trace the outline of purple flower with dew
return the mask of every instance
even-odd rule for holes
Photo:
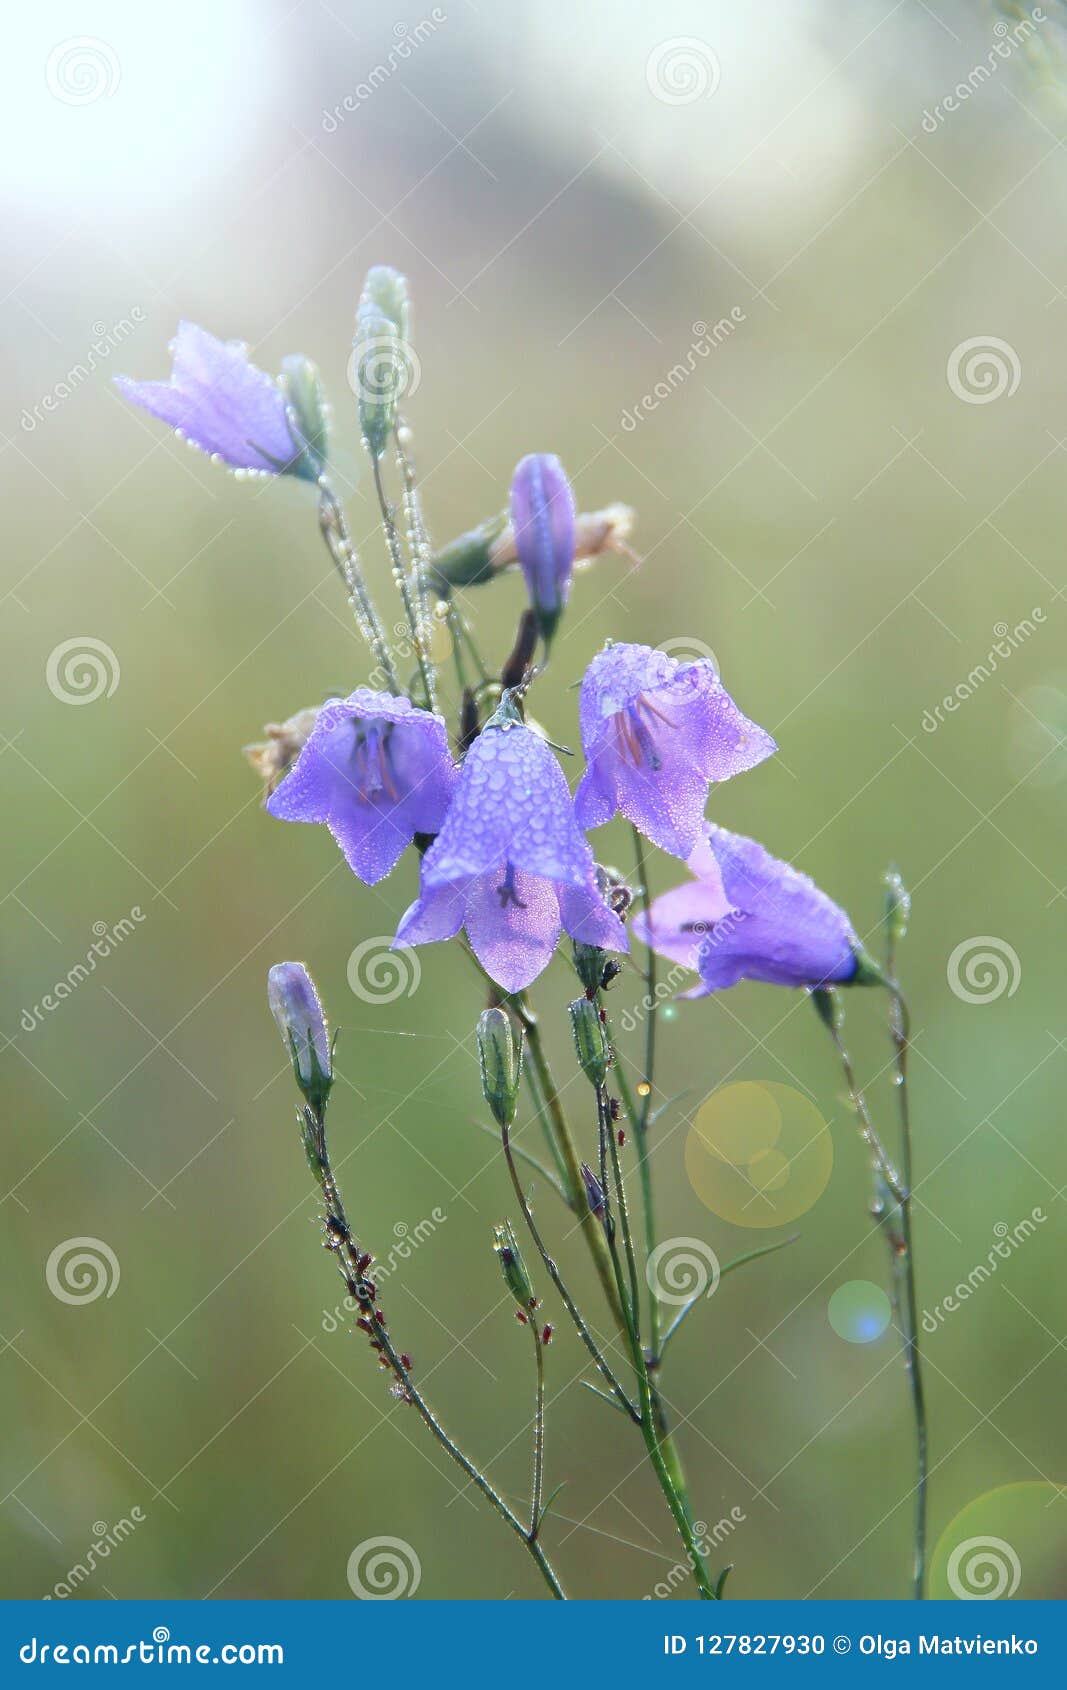
[[[422,862],[420,896],[402,918],[394,944],[411,945],[452,938],[464,927],[472,948],[488,974],[507,992],[521,991],[547,967],[563,930],[584,943],[618,951],[628,950],[626,933],[618,917],[608,908],[598,887],[593,854],[575,822],[570,794],[561,767],[544,739],[520,721],[512,705],[506,700],[468,751],[444,825]]]
[[[273,474],[287,472],[314,480],[318,477],[313,458],[306,452],[283,389],[272,377],[249,363],[246,346],[239,342],[223,341],[194,324],[183,320],[170,347],[173,363],[169,381],[136,381],[124,376],[115,377],[117,387],[127,398],[170,426],[193,446],[239,471]]]
[[[281,820],[327,824],[355,874],[367,884],[375,884],[390,872],[415,833],[436,834],[444,820],[456,779],[443,717],[415,707],[409,699],[359,687],[346,700],[332,699],[320,710],[314,727],[291,770],[265,803],[268,812]]]
[[[870,979],[870,966],[847,914],[806,876],[774,857],[753,840],[705,822],[704,835],[687,862],[695,879],[655,899],[649,911],[635,915],[632,929],[650,947],[673,962],[699,971],[702,983],[683,995],[698,998],[746,979],[794,987],[810,988]]]
[[[523,457],[516,469],[511,486],[510,513],[515,549],[524,575],[531,603],[537,614],[545,643],[551,639],[568,598],[576,547],[576,510],[572,489],[557,455],[533,454]]]
[[[594,657],[583,680],[580,699],[581,730],[587,768],[574,797],[578,823],[586,829],[607,823],[618,809],[655,844],[674,855],[688,857],[698,842],[710,785],[753,767],[777,749],[774,740],[738,709],[707,658],[682,664],[661,651],[637,644],[611,645]]]

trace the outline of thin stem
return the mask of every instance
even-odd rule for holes
[[[544,1346],[538,1321],[531,1312],[528,1322],[534,1341],[536,1371],[531,1522],[528,1535],[531,1542],[536,1540],[540,1524],[542,1507],[545,1438],[544,1419],[545,1389],[544,1364]]]
[[[424,646],[428,627],[427,586],[432,553],[418,489],[415,468],[410,448],[412,436],[410,427],[399,419],[394,435],[398,465],[403,481],[405,518],[407,523],[409,547],[412,555],[416,615]]]
[[[528,1230],[536,1248],[582,1340],[602,1375],[623,1407],[635,1421],[639,1420],[638,1412],[615,1375],[583,1318],[563,1279],[555,1260],[550,1254],[535,1220],[520,1179],[515,1159],[516,1149],[511,1142],[510,1128],[505,1126],[501,1132],[503,1150],[512,1184]]]
[[[578,1216],[600,1280],[615,1318],[623,1330],[625,1324],[603,1228],[590,1209],[585,1197],[579,1158],[544,1049],[537,1018],[525,997],[520,994],[508,999],[524,1028],[528,1060],[537,1077],[546,1117],[554,1140],[559,1149],[572,1206]]]
[[[902,1264],[905,1313],[905,1361],[909,1379],[916,1433],[917,1461],[916,1508],[913,1583],[917,1601],[925,1597],[929,1448],[929,1441],[919,1343],[919,1329],[913,1232],[912,1202],[913,1164],[908,1075],[910,1020],[907,1005],[896,979],[895,941],[890,935],[887,963],[890,980],[890,1032],[896,1055],[896,1073],[901,1131],[901,1175],[904,1190],[900,1200],[903,1248]]]
[[[335,566],[348,591],[360,630],[373,652],[386,684],[395,696],[400,690],[393,659],[386,640],[385,632],[370,596],[342,505],[326,477],[319,478],[319,518],[320,528]]]
[[[394,1342],[383,1320],[374,1318],[375,1293],[372,1281],[367,1278],[367,1259],[353,1238],[339,1190],[327,1152],[324,1120],[319,1116],[317,1144],[322,1171],[320,1183],[327,1210],[326,1239],[329,1247],[342,1258],[342,1275],[352,1296],[369,1311],[375,1341],[394,1375],[399,1395],[414,1407],[431,1433],[506,1523],[521,1538],[555,1598],[565,1599],[565,1591],[535,1535],[525,1527],[487,1478],[451,1438],[413,1380],[409,1367]]]
[[[601,1133],[608,1143],[615,1186],[619,1223],[631,1289],[631,1310],[628,1328],[634,1365],[639,1387],[642,1432],[649,1457],[681,1537],[702,1600],[716,1600],[716,1592],[711,1583],[691,1517],[677,1489],[662,1450],[656,1422],[657,1417],[646,1359],[641,1344],[636,1258],[617,1146],[611,1120],[606,1088],[600,1085],[597,1089],[598,1119]]]
[[[874,1159],[894,1198],[899,1202],[904,1195],[900,1175],[891,1162],[873,1123],[864,1093],[859,1085],[850,1055],[844,1043],[840,1027],[832,1023],[827,1023],[841,1063],[852,1106],[860,1124],[861,1136],[872,1152]]]
[[[656,1244],[653,1185],[648,1143],[649,1123],[652,1110],[654,1070],[656,1050],[657,1003],[656,955],[650,943],[646,948],[647,959],[644,974],[646,989],[646,1007],[644,1074],[639,1093],[641,1099],[636,1126],[639,1177],[641,1185],[646,1254],[651,1256]],[[636,828],[632,828],[636,874],[639,892],[646,918],[650,921],[650,897],[644,840]],[[659,1353],[660,1314],[659,1301],[654,1285],[649,1285],[649,1349],[654,1356]]]
[[[394,579],[400,593],[419,670],[425,691],[428,709],[436,709],[435,677],[433,667],[425,647],[424,630],[420,622],[408,579],[404,557],[394,511],[385,491],[380,459],[371,451],[373,478]]]

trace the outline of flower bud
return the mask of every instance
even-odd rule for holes
[[[604,1221],[606,1213],[605,1195],[598,1177],[587,1164],[581,1163],[581,1173],[590,1210],[598,1220]]]
[[[498,1257],[506,1287],[522,1311],[527,1311],[536,1305],[536,1297],[510,1221],[506,1221],[494,1227],[494,1248]]]
[[[325,472],[328,457],[329,409],[317,366],[303,355],[290,355],[282,359],[280,379],[297,437],[305,449],[304,455],[316,480]]]
[[[433,583],[439,592],[446,597],[454,587],[465,588],[483,583],[491,579],[494,573],[492,555],[494,544],[506,529],[507,518],[505,513],[500,513],[458,537],[440,550],[433,558],[431,568]]]
[[[844,1023],[844,1013],[841,1001],[837,993],[831,987],[815,987],[810,990],[811,1001],[820,1018],[830,1031],[839,1032]]]
[[[884,902],[886,926],[891,946],[895,946],[905,936],[910,915],[911,899],[901,876],[896,869],[889,869],[885,875],[883,881],[885,896]]]
[[[382,458],[396,424],[405,366],[403,348],[393,321],[373,305],[361,302],[357,314],[351,366],[352,383],[357,395],[360,429],[367,450],[376,458]]]
[[[390,266],[373,266],[367,274],[357,310],[350,380],[357,394],[361,432],[368,450],[377,458],[382,457],[397,423],[400,402],[411,375],[409,347],[410,313],[406,279]]]
[[[391,321],[402,341],[408,341],[410,333],[410,302],[406,278],[392,266],[378,265],[370,268],[366,274],[360,304],[372,306]]]
[[[521,1077],[522,1055],[522,1034],[514,1032],[508,1014],[500,1008],[490,1008],[483,1012],[476,1026],[483,1094],[497,1122],[503,1127],[510,1127],[515,1116]]]
[[[268,976],[268,1004],[292,1058],[297,1085],[317,1118],[322,1118],[333,1082],[329,1032],[316,989],[304,965],[296,962],[284,962],[271,967]]]
[[[575,556],[576,534],[576,508],[572,490],[558,457],[552,454],[531,454],[520,460],[511,485],[510,510],[515,547],[533,607],[537,613],[546,646],[554,633],[568,597]]]
[[[579,940],[573,940],[573,959],[576,972],[583,987],[589,993],[595,993],[601,988],[605,967],[605,954],[602,949]]]
[[[604,1084],[610,1061],[610,1050],[604,1026],[598,1009],[587,997],[570,1002],[569,1009],[577,1056],[584,1073],[593,1085],[598,1087]]]

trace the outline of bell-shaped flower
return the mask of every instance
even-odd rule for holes
[[[551,959],[562,930],[586,944],[619,951],[629,949],[625,930],[599,891],[592,852],[575,822],[570,793],[558,762],[545,740],[521,721],[506,701],[468,750],[442,830],[422,860],[420,896],[402,918],[394,944],[409,945],[452,938],[464,927],[472,948],[488,974],[506,991],[518,992],[539,975]]]
[[[510,513],[514,545],[543,637],[550,642],[568,598],[576,549],[576,509],[572,489],[557,455],[533,454],[523,457],[516,469],[511,486]]]
[[[292,768],[266,802],[268,813],[282,820],[327,824],[355,874],[367,884],[375,884],[389,873],[416,833],[435,834],[441,826],[457,779],[443,718],[413,705],[409,699],[360,687],[344,700],[331,699],[319,711],[315,725]]]
[[[662,651],[638,644],[612,644],[593,658],[583,680],[580,699],[581,732],[587,767],[575,797],[577,820],[586,829],[604,824],[619,810],[658,847],[680,857],[689,857],[699,838],[710,785],[753,767],[777,749],[774,740],[739,710],[708,659],[680,663]]]
[[[124,376],[114,378],[119,389],[127,398],[170,426],[194,446],[235,469],[263,474],[290,473],[315,481],[320,471],[313,452],[306,449],[298,427],[296,414],[282,385],[250,362],[244,343],[220,340],[195,324],[183,320],[171,345],[172,369],[169,381],[136,381]]]
[[[699,997],[748,979],[798,988],[867,982],[876,976],[846,913],[802,873],[774,857],[753,840],[705,822],[704,834],[686,864],[695,878],[655,899],[649,911],[634,916],[633,931],[658,954],[700,973],[701,984],[683,995]]]

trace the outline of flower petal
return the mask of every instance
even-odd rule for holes
[[[501,864],[497,871],[481,877],[471,885],[467,898],[465,925],[474,952],[490,976],[506,991],[517,992],[532,982],[549,963],[557,945],[561,927],[559,899],[554,883],[519,869],[513,875],[513,895],[504,900],[500,891],[506,869]]]

